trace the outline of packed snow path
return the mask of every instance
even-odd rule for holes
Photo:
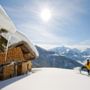
[[[36,68],[32,70],[32,74],[22,76],[13,78],[14,79],[11,79],[0,82],[0,86],[5,86],[0,88],[2,89],[0,90],[89,90],[90,88],[90,77],[89,77],[86,75],[82,75],[78,72],[75,70],[60,69],[56,68]],[[6,84],[10,82],[12,82],[14,83]],[[6,85],[6,86],[4,85],[5,83]]]

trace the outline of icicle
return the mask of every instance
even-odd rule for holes
[[[7,46],[6,45],[6,49],[5,53],[6,51],[5,56],[5,63],[7,59],[8,50],[9,42],[11,38],[11,34],[8,39]]]

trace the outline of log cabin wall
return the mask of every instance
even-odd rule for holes
[[[17,47],[18,48],[9,49],[7,55],[6,61],[5,62],[5,57],[6,53],[2,53],[4,52],[0,53],[0,64],[3,64],[8,63],[14,61],[18,62],[19,61],[24,61],[23,52],[22,54],[21,48]]]
[[[25,58],[21,48],[19,47],[15,47],[17,48],[11,48],[10,50],[10,47],[7,54],[7,58],[5,62],[5,53],[1,52],[3,53],[0,53],[0,66],[1,64],[0,70],[1,68],[0,76],[0,80],[2,80],[10,78],[10,77],[19,75],[27,73],[29,71],[31,71],[32,65],[30,57],[32,56],[27,56],[27,58]],[[27,54],[29,54],[28,52]]]
[[[17,64],[17,75],[19,75],[27,73],[31,71],[32,65],[31,61],[22,61],[24,62],[19,62],[21,63]]]
[[[2,68],[2,72],[0,72],[0,80],[2,80],[10,78],[14,76],[14,64],[6,64],[8,65],[4,65]]]
[[[12,60],[17,62],[22,61],[24,61],[24,59],[22,51],[20,47],[16,47],[18,48],[9,49],[7,56],[7,63],[10,59],[11,62]]]

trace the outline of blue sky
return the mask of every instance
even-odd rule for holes
[[[76,47],[81,49],[82,48],[90,47],[90,0],[0,0],[0,4],[4,7],[6,11],[11,18],[15,24],[17,28],[17,30],[25,34],[33,43],[41,46],[45,48],[50,48],[58,46],[63,46]],[[45,7],[51,11],[51,18],[48,22],[44,22],[41,18],[40,16],[41,12]]]

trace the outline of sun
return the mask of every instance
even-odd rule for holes
[[[52,15],[51,16],[51,12],[48,8],[44,8],[44,10],[43,8],[40,14],[41,19],[46,22],[50,20]]]

